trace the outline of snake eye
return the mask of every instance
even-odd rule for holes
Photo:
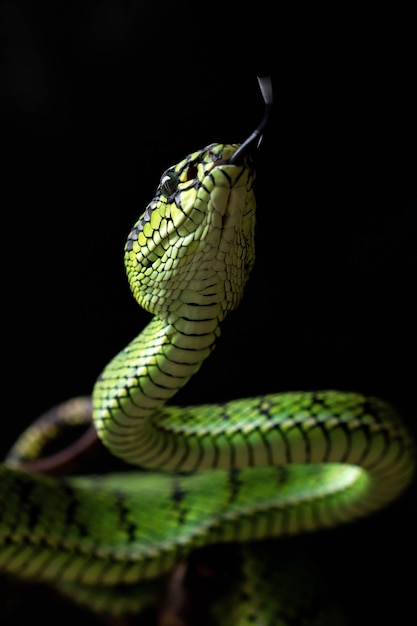
[[[176,173],[172,171],[166,171],[162,176],[160,181],[160,185],[162,193],[168,197],[172,195],[176,190],[178,185],[179,179]]]

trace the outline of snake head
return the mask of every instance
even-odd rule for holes
[[[154,197],[130,232],[125,247],[125,260],[129,282],[135,298],[141,306],[152,313],[164,318],[175,312],[182,316],[186,314],[187,306],[210,304],[218,308],[217,317],[221,319],[240,302],[246,282],[254,263],[255,200],[253,190],[255,175],[249,155],[236,165],[229,160],[240,147],[236,144],[211,144],[193,153],[163,172]]]

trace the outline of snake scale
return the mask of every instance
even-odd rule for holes
[[[114,456],[128,463],[129,471],[53,477],[29,469],[61,427],[90,421],[90,398],[76,398],[62,405],[52,419],[39,420],[22,435],[0,467],[0,571],[8,575],[49,583],[94,610],[115,614],[134,613],[158,599],[157,581],[199,548],[233,542],[247,546],[263,544],[260,540],[328,528],[370,514],[400,495],[413,479],[415,462],[414,442],[395,408],[378,398],[338,390],[294,391],[231,400],[223,403],[181,407],[169,402],[199,369],[219,339],[223,320],[240,303],[255,260],[255,209],[253,152],[259,146],[272,101],[272,88],[268,78],[259,80],[268,113],[251,136],[243,144],[212,144],[193,152],[163,173],[154,197],[130,232],[125,247],[125,264],[133,297],[153,316],[144,330],[105,367],[92,390],[92,416],[95,433]],[[273,626],[292,623],[269,589],[270,602],[254,607],[248,587],[257,587],[250,571],[245,578],[246,590],[227,611],[226,624],[246,625]],[[213,612],[213,624],[223,623],[221,615]],[[318,616],[308,624],[328,624]]]

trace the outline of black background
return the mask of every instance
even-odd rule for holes
[[[243,5],[186,5],[107,1],[56,3],[3,0],[2,136],[3,212],[2,242],[3,387],[1,451],[3,455],[20,432],[43,411],[73,395],[88,394],[103,366],[138,333],[149,318],[133,300],[123,271],[123,247],[128,231],[153,195],[163,169],[210,142],[242,142],[258,123],[264,112],[255,74],[271,73],[276,101],[274,116],[257,159],[257,262],[241,306],[228,318],[220,344],[200,372],[178,396],[182,402],[200,402],[281,390],[327,388],[353,389],[379,395],[398,405],[415,435],[415,342],[416,200],[415,41],[409,29],[411,16],[376,13],[275,13],[261,2],[243,10]],[[353,623],[401,623],[414,612],[415,545],[416,485],[386,511],[317,539],[331,580],[338,580],[349,615],[362,615]]]

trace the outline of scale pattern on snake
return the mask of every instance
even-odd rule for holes
[[[98,436],[111,453],[142,470],[108,474],[54,477],[24,471],[25,463],[37,459],[46,440],[54,436],[58,422],[38,423],[18,440],[0,469],[0,570],[11,575],[48,582],[95,609],[115,613],[132,612],[158,597],[153,583],[197,548],[227,542],[249,542],[330,527],[369,514],[398,497],[412,480],[415,461],[413,441],[396,410],[382,399],[337,390],[296,391],[232,400],[227,403],[180,407],[169,402],[199,369],[218,341],[223,320],[240,303],[255,260],[255,173],[251,155],[244,152],[234,161],[239,144],[213,144],[192,153],[163,173],[154,198],[129,233],[125,249],[125,263],[133,296],[153,316],[144,330],[105,367],[92,392],[92,415]],[[69,402],[61,411],[66,422],[87,421],[91,399],[78,398]],[[253,616],[239,618],[241,624],[255,624]]]

